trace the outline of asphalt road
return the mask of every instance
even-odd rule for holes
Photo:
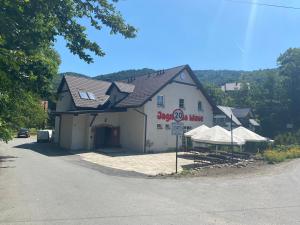
[[[169,179],[151,179],[132,174],[128,175],[96,167],[92,167],[81,162],[76,155],[69,155],[65,153],[49,149],[48,145],[32,143],[33,139],[16,139],[8,144],[0,143],[0,224],[30,224],[34,225],[39,224],[46,225],[50,224],[91,225],[99,224],[112,225],[144,225],[153,224],[157,225],[228,224],[281,224],[300,224],[300,160],[294,160],[258,174],[252,174],[242,177],[193,178]]]

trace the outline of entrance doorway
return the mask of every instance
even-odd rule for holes
[[[105,126],[103,127],[97,127],[95,130],[95,134],[94,139],[95,147],[96,149],[100,148],[115,147],[120,147],[120,128],[118,127],[111,127]]]

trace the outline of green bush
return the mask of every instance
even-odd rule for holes
[[[289,132],[281,134],[275,137],[275,144],[278,145],[285,145],[300,144],[300,130],[296,131],[298,132]]]
[[[270,163],[277,163],[282,162],[288,159],[299,158],[300,158],[300,148],[299,146],[295,146],[287,149],[279,149],[281,150],[276,149],[272,150],[268,150],[263,153],[263,158]]]

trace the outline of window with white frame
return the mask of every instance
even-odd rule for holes
[[[202,104],[202,102],[200,101],[198,101],[198,111],[203,111]]]
[[[185,108],[184,103],[184,99],[179,99],[179,108]]]
[[[157,107],[163,107],[164,105],[164,96],[162,95],[158,95],[157,98]]]

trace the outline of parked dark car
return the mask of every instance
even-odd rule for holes
[[[17,137],[26,137],[26,138],[30,137],[30,134],[29,129],[25,128],[21,128],[18,132]]]

